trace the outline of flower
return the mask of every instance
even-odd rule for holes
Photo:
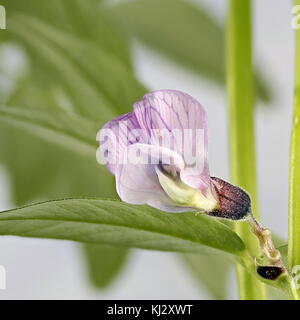
[[[100,143],[100,147],[97,159],[106,165],[116,179],[116,188],[121,200],[133,204],[147,204],[158,209],[169,212],[197,211],[213,216],[237,220],[245,217],[250,210],[250,199],[247,193],[240,189],[219,178],[211,177],[209,173],[208,158],[207,114],[204,108],[194,98],[183,92],[172,90],[159,90],[147,94],[138,102],[134,104],[133,111],[109,121],[99,132],[97,138]]]

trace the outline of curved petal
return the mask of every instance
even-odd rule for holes
[[[161,187],[155,168],[158,166],[162,159],[171,159],[171,163],[179,170],[183,168],[184,163],[182,158],[172,150],[155,146],[139,144],[134,144],[127,147],[125,160],[123,159],[123,163],[117,167],[116,174],[116,179],[117,191],[121,199],[126,202],[133,204],[147,204],[164,211],[171,212],[179,212],[190,211],[192,209],[176,206]],[[138,155],[135,159],[132,158],[126,161],[131,157]],[[148,163],[150,158],[152,159],[152,163]]]
[[[144,130],[141,130],[141,128],[134,113],[132,112],[118,117],[110,121],[100,130],[99,135],[97,139],[100,143],[101,154],[101,158],[104,162],[109,170],[114,174],[115,174],[117,166],[123,156],[123,151],[130,145],[135,143],[142,142],[146,143],[149,140],[143,134]]]
[[[170,90],[162,90],[152,92],[144,96],[142,100],[134,104],[134,111],[117,118],[107,123],[100,131],[100,141],[101,157],[109,161],[105,162],[109,170],[115,175],[119,166],[123,166],[122,160],[127,147],[139,143],[147,144],[164,148],[171,150],[180,155],[184,162],[184,166],[180,168],[180,176],[182,181],[189,186],[200,190],[204,192],[211,187],[208,164],[207,137],[207,116],[205,110],[197,101],[187,94],[178,91]],[[169,164],[163,159],[161,159],[162,164]]]
[[[205,109],[193,98],[187,94],[173,90],[161,90],[146,94],[140,102],[135,103],[134,107],[134,111],[137,120],[141,128],[145,129],[149,136],[151,145],[157,145],[172,149],[181,155],[186,165],[184,170],[182,170],[181,175],[184,182],[192,187],[204,189],[209,181],[208,152],[207,119],[207,115]]]

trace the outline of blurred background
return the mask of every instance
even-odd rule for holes
[[[50,0],[1,0],[7,11],[7,30],[0,30],[0,100],[2,105],[23,108],[30,119],[31,111],[46,112],[51,111],[63,116],[78,115],[93,121],[98,128],[115,115],[130,111],[132,103],[140,99],[145,92],[157,89],[177,89],[189,93],[205,106],[209,116],[210,158],[211,175],[229,179],[226,103],[226,94],[224,82],[224,37],[227,0]],[[0,299],[237,299],[237,290],[232,266],[222,258],[207,255],[185,256],[169,253],[91,246],[63,241],[0,237],[0,264],[7,269],[7,290],[0,290]],[[253,5],[253,35],[257,85],[256,122],[258,172],[260,206],[264,224],[283,238],[287,238],[287,212],[289,145],[293,91],[293,31],[291,27],[291,0],[254,0]],[[88,155],[58,143],[55,139],[35,130],[18,127],[18,121],[9,121],[0,113],[0,209],[4,210],[35,201],[75,196],[115,197],[113,177],[96,163],[95,155]]]

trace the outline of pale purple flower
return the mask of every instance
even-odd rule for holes
[[[118,117],[108,122],[99,132],[100,147],[102,158],[110,171],[115,175],[117,191],[122,201],[132,204],[147,204],[163,211],[172,212],[197,211],[220,217],[235,219],[242,219],[250,211],[250,200],[248,195],[242,190],[220,179],[211,177],[209,171],[208,152],[207,115],[202,105],[189,95],[179,91],[169,90],[161,90],[146,94],[141,101],[134,104],[133,112]]]

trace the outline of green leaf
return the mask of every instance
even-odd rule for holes
[[[205,77],[222,84],[225,84],[225,55],[224,28],[216,23],[204,10],[188,1],[178,0],[133,0],[119,3],[111,8],[111,13],[124,29],[151,47],[159,51],[176,62]],[[269,89],[266,84],[261,78],[257,76],[258,80],[257,83],[259,97],[265,101],[270,99]]]
[[[246,251],[243,242],[231,229],[215,219],[204,215],[196,216],[192,213],[180,214],[171,214],[159,211],[147,206],[133,206],[118,201],[90,199],[69,199],[63,200],[50,201],[0,213],[0,235],[10,235],[79,241],[89,243],[133,247],[156,250],[187,252],[206,252],[208,248],[242,256]]]
[[[97,196],[110,197],[115,196],[115,183],[113,177],[105,170],[98,165],[95,160],[69,152],[34,136],[23,133],[22,135],[10,128],[4,128],[7,135],[6,140],[8,149],[13,145],[15,149],[13,153],[6,152],[3,148],[5,144],[0,142],[1,148],[0,161],[8,167],[10,175],[14,201],[19,205],[35,201],[38,199],[77,196]],[[109,285],[117,275],[126,260],[127,254],[127,250],[122,248],[113,248],[109,251],[100,248],[98,249],[91,244],[83,246],[87,265],[87,271],[89,271],[89,278],[94,286],[101,288]],[[105,266],[110,266],[106,270]],[[55,156],[59,153],[59,157]]]
[[[130,108],[133,102],[141,97],[145,93],[145,89],[140,85],[134,77],[130,69],[120,60],[113,56],[103,48],[99,48],[96,44],[80,39],[53,27],[34,17],[19,14],[12,19],[10,29],[23,40],[38,52],[43,51],[47,54],[43,58],[49,61],[54,69],[61,73],[62,78],[67,75],[67,71],[71,65],[76,68],[81,77],[87,81],[90,87],[98,88],[97,92],[99,101],[106,108],[110,106],[117,110],[121,110],[125,112]],[[86,104],[82,105],[86,110]],[[96,111],[100,108],[96,107]]]
[[[105,48],[113,55],[118,57],[129,66],[131,66],[129,51],[127,40],[121,29],[117,28],[106,12],[105,7],[99,0],[47,0],[26,0],[26,2],[23,0],[4,0],[0,3],[5,6],[7,13],[8,20],[10,21],[12,16],[16,13],[25,13],[38,18],[64,31],[76,34],[79,38],[95,42],[100,47]],[[9,28],[5,34],[10,39]]]
[[[62,87],[72,102],[72,107],[76,113],[87,116],[97,118],[105,115],[108,119],[112,117],[113,113],[111,110],[113,108],[112,104],[99,88],[95,87],[86,77],[74,63],[66,53],[59,48],[52,45],[46,37],[31,28],[19,19],[12,20],[10,29],[14,34],[17,41],[25,48],[28,55],[33,64],[34,75],[39,77],[40,81],[47,83],[51,82],[55,79],[55,83]],[[102,104],[102,110],[98,107]]]
[[[29,131],[54,143],[60,144],[65,148],[69,148],[82,154],[92,155],[95,156],[96,144],[96,137],[97,131],[100,127],[95,122],[73,114],[69,114],[55,110],[40,110],[36,108],[4,107],[0,105],[0,120],[9,124]]]
[[[267,291],[268,299],[271,300],[290,300],[289,296],[287,292],[271,286],[267,286]]]
[[[96,144],[94,136],[105,120],[112,118],[116,113],[117,108],[126,111],[135,99],[144,93],[143,87],[137,83],[132,74],[127,40],[120,29],[113,24],[98,0],[56,0],[48,1],[24,0],[4,1],[10,23],[10,27],[5,34],[7,40],[17,43],[21,49],[25,49],[28,55],[30,66],[28,77],[20,85],[7,102],[10,105],[19,105],[30,109],[21,112],[21,119],[5,117],[5,125],[15,123],[12,128],[3,125],[3,120],[0,129],[1,149],[0,158],[9,170],[12,180],[13,196],[17,204],[58,197],[83,196],[96,196],[111,197],[115,196],[114,178],[105,170],[96,164],[95,157]],[[83,128],[74,111],[99,121],[86,127],[87,119],[83,120]],[[107,257],[104,252],[100,259],[105,259],[111,266],[114,258],[111,254]],[[104,88],[110,89],[110,98],[100,98]],[[85,134],[80,129],[86,130],[86,138],[91,139],[91,144],[82,145]],[[21,130],[15,129],[20,127],[35,133],[36,137]],[[42,113],[38,110],[32,110],[32,107],[52,110]],[[119,106],[115,106],[111,100],[118,98]],[[92,255],[89,263],[96,263],[96,258]],[[62,109],[66,109],[72,115],[61,113]],[[29,123],[31,119],[27,118],[33,112],[33,123]],[[60,132],[65,125],[68,132]],[[85,150],[90,157],[83,157]],[[50,145],[47,140],[56,143]],[[46,141],[39,139],[46,137]],[[72,153],[64,149],[71,149]],[[71,121],[75,116],[75,122]],[[78,127],[73,127],[77,123]]]
[[[127,112],[135,101],[139,99],[145,93],[145,89],[135,78],[131,69],[119,59],[103,48],[94,43],[78,38],[72,34],[64,32],[32,16],[21,14],[15,14],[10,19],[10,27],[9,31],[12,35],[12,40],[22,46],[27,52],[33,74],[33,78],[47,87],[53,87],[67,98],[70,104],[69,108],[75,112],[90,118],[109,120],[117,114]]]
[[[206,254],[183,254],[184,261],[189,269],[190,269],[195,278],[199,283],[200,287],[204,287],[213,299],[221,300],[225,300],[227,297],[227,284],[229,275],[229,271],[232,264],[229,259],[224,256],[220,255]]]
[[[19,206],[38,199],[77,196],[102,196],[110,197],[115,196],[115,183],[113,177],[105,170],[97,164],[94,158],[90,159],[75,153],[66,151],[62,148],[57,149],[56,145],[50,144],[39,138],[25,133],[21,134],[15,129],[4,126],[0,126],[0,139],[4,136],[2,131],[5,131],[5,141],[0,141],[1,148],[0,157],[0,161],[7,166],[10,174],[14,200]],[[109,285],[118,274],[126,260],[127,254],[127,250],[122,248],[112,248],[109,251],[104,248],[89,244],[84,246],[84,250],[90,279],[93,285],[99,288],[103,288]],[[8,152],[13,145],[15,152]]]
[[[111,283],[119,273],[125,262],[127,257],[128,251],[123,249],[124,248],[99,245],[94,245],[90,244],[85,246],[86,257],[89,262],[87,265],[89,272],[90,279],[94,286],[98,288],[102,289],[106,287],[111,284]]]

